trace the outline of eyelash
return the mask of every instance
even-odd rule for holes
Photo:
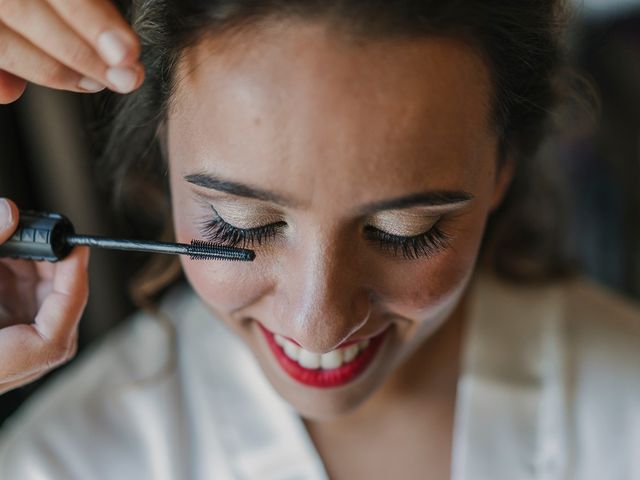
[[[365,229],[366,236],[371,240],[377,243],[382,250],[390,252],[395,256],[401,256],[406,259],[414,260],[423,257],[431,257],[448,247],[451,239],[449,235],[442,231],[437,222],[430,230],[419,235],[407,237],[390,234],[374,227],[367,225]],[[286,222],[279,222],[255,228],[245,229],[235,227],[225,221],[216,214],[214,218],[208,217],[201,222],[201,233],[209,241],[235,247],[239,245],[243,248],[257,244],[261,246],[263,242],[273,240],[281,233],[280,227],[286,226]]]
[[[451,237],[442,230],[437,222],[426,232],[413,236],[406,237],[394,235],[370,226],[365,226],[365,231],[370,239],[377,242],[379,247],[384,250],[390,252],[395,256],[401,255],[406,259],[414,260],[423,256],[428,258],[434,256],[448,247],[450,243]]]

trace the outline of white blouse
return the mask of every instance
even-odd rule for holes
[[[183,283],[170,291],[161,304],[177,329],[174,343],[161,324],[141,311],[115,329],[105,339],[87,349],[66,369],[53,377],[0,429],[0,479],[121,480],[206,480],[217,479],[302,480],[328,479],[323,463],[298,414],[270,385],[248,347],[223,323],[215,319],[189,286]],[[470,305],[456,405],[451,477],[456,480],[583,479],[640,480],[640,308],[585,279],[534,287],[505,284],[487,273],[477,273],[470,287]],[[163,371],[173,349],[176,355],[173,367]]]

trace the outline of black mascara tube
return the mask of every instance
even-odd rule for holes
[[[55,262],[65,258],[76,245],[128,251],[135,251],[156,253],[189,255],[191,259],[215,259],[245,261],[253,261],[256,253],[252,250],[219,245],[199,240],[192,240],[190,244],[144,240],[116,239],[105,237],[76,234],[73,224],[65,216],[58,213],[26,210],[20,212],[19,223],[17,229],[9,240],[0,246],[0,257],[8,257],[39,261],[46,261]]]

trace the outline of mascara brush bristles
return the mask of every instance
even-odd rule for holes
[[[242,258],[240,257],[236,258],[225,255],[224,257],[216,256],[205,254],[196,254],[189,257],[192,260],[210,260],[223,259],[229,261],[250,261],[250,259],[246,258]]]
[[[202,260],[222,258],[233,261],[252,261],[255,257],[255,252],[247,249],[240,249],[233,247],[227,247],[200,240],[192,240],[188,252],[192,260],[197,259]]]

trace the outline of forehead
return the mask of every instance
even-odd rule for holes
[[[283,177],[294,178],[312,190],[320,179],[340,177],[352,187],[357,180],[384,176],[388,183],[401,182],[407,187],[425,188],[425,175],[438,181],[437,187],[456,186],[462,180],[473,177],[492,156],[493,135],[489,123],[491,93],[489,73],[480,55],[460,41],[442,37],[401,39],[354,40],[340,35],[323,23],[287,22],[280,20],[236,33],[225,33],[206,38],[184,54],[178,69],[178,85],[169,119],[169,139],[172,158],[185,173],[194,169],[212,170],[236,178],[241,169],[243,179],[259,184],[279,182]]]

